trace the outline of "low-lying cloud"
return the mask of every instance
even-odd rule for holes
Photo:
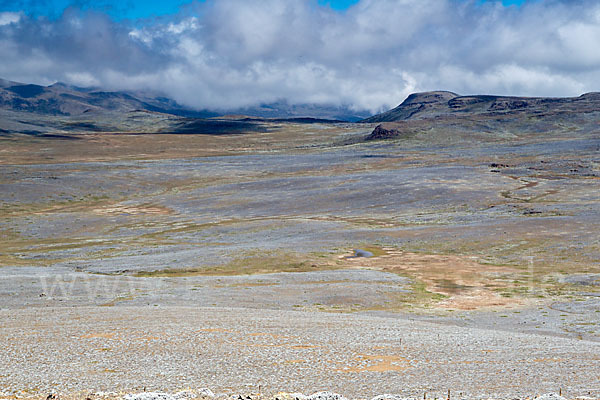
[[[344,105],[376,112],[396,105],[411,92],[440,89],[466,94],[488,93],[514,95],[567,96],[600,89],[600,4],[594,0],[544,0],[526,2],[522,7],[504,7],[499,3],[471,0],[363,0],[342,13],[318,5],[316,0],[288,1],[207,0],[189,5],[178,15],[143,21],[113,21],[106,15],[69,8],[56,20],[29,17],[24,13],[0,13],[0,78],[45,84],[61,81],[77,85],[133,90],[146,89],[160,91],[182,103],[198,108],[223,109],[255,105],[284,99],[291,103],[316,103]]]

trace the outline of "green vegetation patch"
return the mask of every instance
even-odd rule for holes
[[[305,272],[321,270],[330,270],[339,269],[343,267],[335,263],[325,262],[322,258],[318,260],[320,255],[316,253],[305,254],[291,253],[280,251],[270,251],[268,252],[256,250],[246,252],[243,256],[237,257],[225,264],[221,265],[193,267],[189,268],[172,268],[150,271],[140,271],[134,274],[138,277],[174,277],[197,276],[218,276],[249,275],[266,273],[287,272]]]

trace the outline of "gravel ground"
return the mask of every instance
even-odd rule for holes
[[[10,396],[43,396],[50,392],[77,393],[100,391],[136,392],[145,390],[175,392],[182,389],[208,387],[217,393],[228,394],[258,392],[272,394],[281,391],[310,393],[321,390],[331,390],[352,398],[369,398],[381,393],[396,393],[407,396],[445,398],[449,389],[459,398],[519,398],[560,390],[565,397],[589,396],[599,399],[600,343],[576,339],[436,324],[404,318],[390,318],[351,314],[272,310],[255,310],[213,307],[59,307],[1,310],[0,335],[0,391]]]

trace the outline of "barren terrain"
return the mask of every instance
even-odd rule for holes
[[[462,398],[515,398],[562,389],[563,395],[600,397],[600,236],[600,138],[595,131],[558,130],[547,136],[537,135],[443,139],[436,130],[389,141],[365,141],[375,124],[308,124],[262,121],[262,130],[230,135],[75,132],[63,136],[1,135],[0,141],[0,398],[41,397],[54,390],[66,396],[100,391],[176,390],[205,387],[228,394],[263,392],[333,390],[357,399],[388,392],[409,396],[443,397],[449,391]],[[370,252],[372,257],[355,257],[356,249]]]

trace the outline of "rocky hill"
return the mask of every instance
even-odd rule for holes
[[[598,132],[600,128],[600,93],[587,93],[578,97],[564,98],[518,97],[485,95],[461,96],[451,92],[437,91],[412,94],[396,108],[360,121],[370,123],[381,122],[367,138],[369,140],[396,137],[409,137],[433,131],[442,130],[447,134],[485,136],[494,138],[547,133],[557,131],[571,130],[591,132]]]
[[[444,91],[435,91],[429,92],[411,94],[404,102],[397,107],[386,112],[365,119],[361,122],[386,122],[404,120],[421,116],[427,115],[431,112],[440,109],[451,100],[459,96],[455,93]]]

